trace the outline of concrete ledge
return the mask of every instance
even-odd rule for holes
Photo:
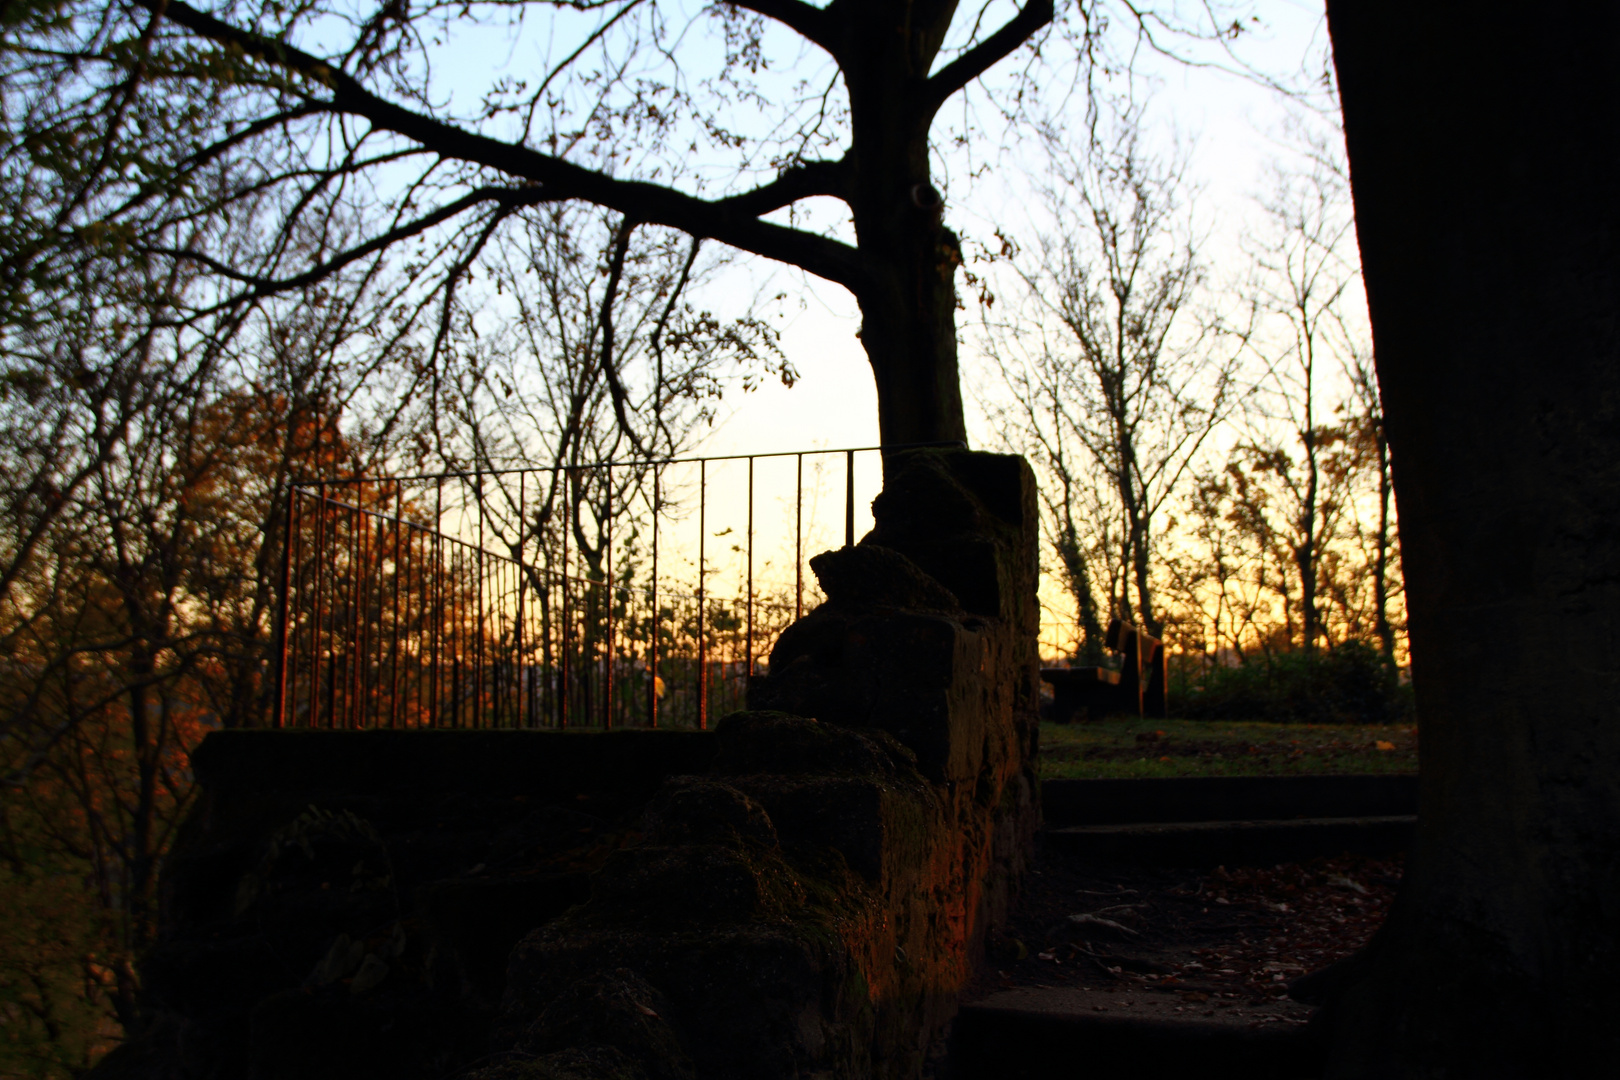
[[[1200,1080],[1303,1080],[1321,1075],[1321,1053],[1311,1041],[1303,1021],[1310,1011],[1292,1002],[1212,1010],[1209,1018],[1196,1011],[1174,1012],[1179,999],[1173,994],[1133,993],[1124,1001],[1120,991],[1023,988],[1001,992],[962,1008],[953,1033],[952,1064],[961,1080],[1031,1080],[1065,1076],[1196,1077]]]
[[[1050,829],[1044,833],[1045,842],[1057,851],[1078,858],[1143,865],[1194,867],[1274,864],[1348,853],[1384,857],[1406,851],[1416,824],[1416,816],[1399,816],[1311,819],[1284,821],[1235,821],[1086,826]]]
[[[1068,780],[1047,780],[1042,783],[1043,813],[1048,826],[1384,816],[1416,814],[1419,782],[1415,774],[1331,775]]]
[[[707,772],[717,749],[713,732],[630,729],[613,731],[483,730],[434,729],[335,731],[295,729],[213,731],[193,755],[193,766],[203,787],[216,792],[340,792],[346,795],[423,794],[462,789],[490,795],[535,793],[569,794],[607,789],[650,795],[667,776]]]

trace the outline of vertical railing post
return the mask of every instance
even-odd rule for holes
[[[747,523],[746,546],[747,573],[746,578],[747,599],[744,678],[743,691],[746,699],[749,683],[754,673],[754,641],[755,629],[754,606],[754,471],[755,459],[751,455],[748,460]]]
[[[658,593],[660,490],[661,469],[655,465],[653,469],[651,576],[647,690],[648,696],[648,726],[655,729],[658,725],[658,645],[659,623]]]
[[[481,470],[476,470],[474,495],[477,508],[477,550],[474,569],[475,581],[474,667],[474,710],[471,726],[475,728],[483,727],[485,720],[485,651],[486,625],[484,603],[485,581],[484,552],[485,535],[484,526],[484,507]]]
[[[516,681],[516,712],[513,725],[520,730],[524,726],[527,690],[524,648],[524,601],[527,582],[523,560],[523,549],[526,536],[526,473],[519,472],[520,485],[516,553],[516,583],[517,591],[514,636],[515,646],[514,666]]]
[[[363,630],[363,588],[366,565],[368,531],[364,527],[364,512],[357,507],[350,512],[353,552],[350,574],[350,602],[351,608],[348,683],[348,698],[344,706],[349,728],[361,727],[361,709],[363,686],[364,635]],[[363,503],[365,485],[361,484],[355,497],[358,503]]]
[[[802,530],[803,477],[802,473],[803,453],[796,454],[796,498],[795,521],[795,621],[802,618],[803,580]]]
[[[846,455],[846,487],[845,510],[845,547],[851,547],[854,543],[854,525],[853,521],[854,503],[854,450],[847,450]]]
[[[288,681],[289,629],[292,611],[291,594],[291,572],[296,534],[297,485],[289,481],[286,509],[284,519],[284,540],[280,571],[279,591],[280,595],[276,650],[276,669],[273,711],[273,726],[278,729],[284,727]]]
[[[323,615],[322,591],[323,579],[322,569],[325,556],[325,521],[326,517],[325,496],[325,483],[317,484],[316,503],[316,516],[313,559],[312,606],[310,658],[309,695],[307,726],[317,727],[319,715],[320,653],[321,626]]]
[[[451,646],[453,657],[451,696],[451,727],[460,729],[464,712],[463,675],[466,654],[465,625],[465,600],[464,596],[467,559],[462,544],[458,542],[452,547],[451,566]]]
[[[379,484],[372,559],[375,570],[377,608],[374,634],[368,610],[367,627],[368,637],[374,641],[375,667],[368,662],[365,677],[367,685],[364,697],[371,719],[372,726],[380,726],[380,708],[382,692],[383,661],[385,641],[383,621],[387,604],[386,583],[383,572],[387,533],[387,518],[384,488]]]
[[[327,634],[327,656],[328,676],[326,682],[326,708],[325,712],[326,728],[331,729],[337,728],[337,697],[339,673],[339,646],[341,587],[339,576],[339,552],[346,547],[340,529],[343,520],[343,516],[338,506],[333,504],[330,511],[331,522],[329,548],[331,561],[329,590],[330,594]]]
[[[403,508],[403,481],[396,481],[396,500],[393,524],[393,585],[389,676],[390,680],[389,697],[389,728],[395,728],[399,725],[400,707],[399,695],[400,691],[399,666],[400,662],[401,602],[402,579],[405,572],[404,552],[402,548]]]
[[[697,593],[698,677],[698,725],[700,730],[706,730],[708,713],[707,620],[705,602],[706,520],[706,460],[700,459],[700,480],[699,549]]]
[[[410,648],[410,677],[403,695],[407,706],[414,701],[414,726],[424,726],[423,668],[426,651],[428,579],[426,573],[427,560],[422,557],[425,537],[419,535],[422,531],[414,526],[406,532],[406,558],[414,583],[406,597],[407,610],[412,614],[408,621]]]
[[[568,725],[568,694],[571,671],[570,654],[571,611],[569,592],[569,543],[571,528],[570,515],[574,502],[571,488],[572,474],[565,465],[563,475],[562,548],[559,579],[562,593],[561,602],[561,622],[558,683],[558,729],[566,729]]]
[[[432,634],[430,673],[431,706],[430,721],[433,727],[440,727],[442,692],[441,681],[444,598],[443,594],[444,576],[442,533],[442,477],[435,479],[435,518],[431,544],[432,552],[432,580],[431,584]]]
[[[611,463],[604,467],[606,475],[604,504],[605,508],[603,524],[604,604],[605,638],[603,656],[603,730],[610,730],[612,725],[614,698],[615,623],[614,617],[613,542],[613,476]]]

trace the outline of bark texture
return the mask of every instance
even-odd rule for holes
[[[1331,1077],[1609,1076],[1620,1058],[1620,682],[1620,174],[1620,66],[1614,58],[1620,6],[1563,3],[1537,8],[1329,1],[1329,23],[1342,92],[1355,205],[1391,450],[1407,583],[1412,661],[1422,739],[1420,822],[1402,893],[1369,953],[1328,981]]]

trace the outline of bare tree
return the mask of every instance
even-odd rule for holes
[[[1024,318],[990,327],[987,342],[1013,402],[995,414],[1051,476],[1059,550],[1071,582],[1081,581],[1083,568],[1067,569],[1083,547],[1108,548],[1111,612],[1160,632],[1163,620],[1154,596],[1155,544],[1164,525],[1159,517],[1181,488],[1229,407],[1236,356],[1219,328],[1193,309],[1205,281],[1181,158],[1155,159],[1143,145],[1139,111],[1117,117],[1098,142],[1079,152],[1052,143],[1054,184],[1047,190],[1048,214],[1058,224],[1025,265],[1013,261],[1025,289]],[[1092,470],[1107,478],[1107,500],[1087,508],[1075,502]],[[1080,542],[1077,518],[1090,520],[1090,545]],[[1083,639],[1094,649],[1089,625]]]
[[[1249,289],[1261,321],[1249,340],[1249,353],[1260,369],[1247,438],[1239,454],[1247,467],[1268,489],[1266,528],[1287,548],[1295,597],[1286,601],[1298,615],[1298,642],[1307,651],[1315,649],[1323,636],[1321,563],[1348,507],[1351,466],[1345,459],[1350,431],[1334,418],[1333,390],[1364,348],[1352,317],[1351,300],[1360,294],[1359,268],[1353,255],[1354,225],[1337,133],[1301,133],[1302,167],[1277,165],[1273,171],[1273,190],[1262,202],[1265,224],[1248,239],[1253,268]]]
[[[455,339],[465,356],[458,366],[455,465],[475,470],[538,466],[544,471],[521,482],[481,481],[484,512],[525,570],[545,626],[551,626],[552,583],[565,573],[564,552],[581,561],[592,592],[582,602],[597,617],[625,601],[622,590],[607,590],[605,555],[612,536],[620,537],[615,577],[627,581],[641,552],[625,542],[650,530],[647,513],[678,507],[681,495],[666,484],[653,491],[658,463],[688,450],[701,430],[713,421],[728,389],[751,390],[761,378],[775,377],[791,385],[796,375],[778,348],[775,329],[749,312],[726,318],[695,305],[691,297],[728,262],[724,255],[672,230],[641,227],[594,207],[540,207],[526,216],[526,227],[493,245],[482,264],[486,303],[468,303]],[[545,664],[553,661],[551,638],[539,642]]]

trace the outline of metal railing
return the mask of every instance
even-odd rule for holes
[[[852,448],[315,481],[295,484],[289,490],[277,630],[273,724],[278,727],[708,727],[710,717],[745,705],[748,680],[762,672],[774,638],[820,596],[804,572],[809,555],[839,541],[853,545],[859,524],[857,487],[875,494],[882,469],[857,463],[884,448]],[[834,526],[842,494],[841,538]]]

